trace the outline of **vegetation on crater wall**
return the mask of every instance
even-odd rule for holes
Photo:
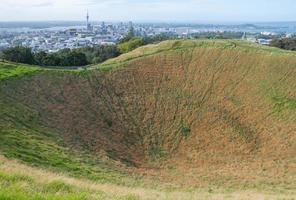
[[[185,41],[180,40],[165,42],[140,48],[87,70],[51,70],[5,62],[0,63],[1,86],[0,91],[0,152],[10,158],[16,158],[28,164],[98,181],[133,186],[141,182],[137,175],[148,177],[152,174],[162,180],[170,180],[190,186],[212,184],[216,187],[231,184],[240,185],[242,179],[244,187],[249,188],[254,185],[268,186],[280,184],[284,179],[287,186],[292,186],[295,178],[290,167],[294,162],[290,157],[296,140],[291,131],[295,127],[293,123],[295,106],[294,91],[295,54],[273,48],[263,47],[243,42],[233,41]],[[48,191],[60,188],[71,192],[71,187],[58,182],[44,188]],[[273,113],[284,113],[291,116],[291,120],[279,120]],[[279,149],[275,155],[270,149],[276,144]],[[270,92],[277,88],[282,92],[272,96]],[[269,178],[281,174],[278,180]],[[210,167],[210,174],[202,167]],[[267,87],[261,87],[262,82],[266,83]],[[280,159],[281,163],[274,161]]]

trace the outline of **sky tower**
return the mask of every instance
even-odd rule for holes
[[[87,19],[86,24],[87,31],[91,31],[91,24],[89,22],[89,13],[87,9],[87,12],[86,21]]]

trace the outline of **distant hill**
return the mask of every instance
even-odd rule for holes
[[[0,63],[0,152],[4,157],[18,159],[24,163],[77,177],[86,178],[100,182],[131,186],[138,184],[150,188],[152,180],[159,184],[170,183],[174,186],[186,188],[197,187],[232,191],[252,190],[268,191],[295,195],[296,184],[296,159],[295,155],[296,143],[296,53],[234,40],[176,40],[142,47],[87,70],[50,70],[37,67],[5,62]]]
[[[79,21],[72,21],[66,22],[68,21],[63,22],[57,21],[50,21],[32,22],[19,22],[15,21],[17,22],[0,22],[0,28],[7,29],[20,29],[24,28],[37,29],[41,29],[57,27],[63,27],[84,26],[85,24],[85,22]]]

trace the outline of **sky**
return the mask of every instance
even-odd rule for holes
[[[296,21],[296,0],[0,0],[0,21],[81,21],[85,19],[87,10],[89,10],[91,21],[124,21],[147,22],[241,22]]]

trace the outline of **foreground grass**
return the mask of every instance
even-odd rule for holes
[[[0,199],[4,200],[83,200],[152,200],[156,199],[163,200],[181,200],[222,199],[292,199],[296,199],[295,194],[284,193],[280,194],[272,193],[261,193],[254,191],[214,191],[210,188],[196,189],[187,190],[187,191],[175,189],[167,190],[157,190],[138,187],[128,187],[109,184],[104,184],[83,179],[71,178],[62,174],[58,174],[23,165],[16,161],[0,156]]]
[[[96,199],[100,199],[131,200],[138,199],[135,195],[129,194],[124,194],[120,195],[114,194],[109,194],[98,189],[94,190],[87,187],[83,187],[76,183],[69,183],[75,179],[67,179],[64,177],[36,170],[32,168],[26,167],[15,162],[9,161],[2,157],[1,156],[0,175],[0,200],[40,200],[44,199],[51,200],[73,200]]]

